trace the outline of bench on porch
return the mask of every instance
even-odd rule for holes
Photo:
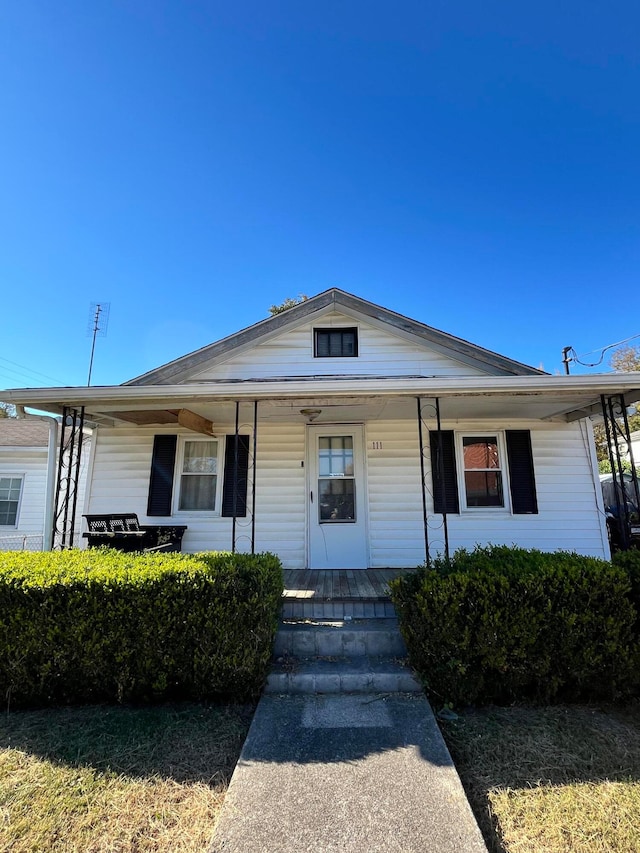
[[[105,546],[128,552],[138,551],[149,552],[153,551],[172,552],[181,552],[183,534],[188,526],[176,525],[140,525],[136,513],[113,513],[111,514],[94,514],[82,516],[87,520],[88,531],[83,533],[83,537],[87,538],[89,547]]]

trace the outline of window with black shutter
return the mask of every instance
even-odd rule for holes
[[[506,439],[512,509],[513,514],[537,514],[538,510],[530,430],[507,430]]]
[[[227,435],[226,440],[222,510],[222,516],[229,517],[245,517],[247,512],[248,465],[249,459],[249,435]]]
[[[358,341],[357,328],[352,328],[338,328],[314,329],[314,357],[319,358],[358,357]]]
[[[154,439],[147,510],[147,516],[170,516],[172,512],[172,497],[177,440],[177,435],[155,435]]]
[[[430,431],[430,449],[434,504],[434,513],[459,513],[459,505],[454,434],[452,430]]]

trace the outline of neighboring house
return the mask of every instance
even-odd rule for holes
[[[47,550],[50,546],[51,530],[54,514],[53,505],[55,494],[58,449],[57,445],[58,425],[54,418],[25,417],[25,418],[0,418],[0,550]],[[85,464],[81,465],[79,482],[78,501],[79,507],[83,505],[87,466],[85,458]],[[80,541],[81,520],[78,515],[74,539],[76,544]]]
[[[56,447],[55,422],[52,418],[49,425],[45,420],[33,419],[1,418],[0,423],[0,550],[43,550],[48,490],[53,484],[53,473],[49,471],[48,461],[50,443],[54,456]],[[51,428],[55,431],[51,437]]]
[[[640,467],[640,431],[635,431],[630,433],[630,446],[631,452],[630,454],[628,446],[625,451],[627,459],[631,462],[631,457],[633,457],[633,462],[636,468]]]
[[[601,411],[601,395],[621,395],[626,404],[640,398],[640,375],[552,376],[333,288],[301,304],[119,386],[14,390],[2,394],[4,400],[54,412],[81,408],[95,425],[84,513],[137,513],[142,523],[185,524],[184,550],[271,550],[290,568],[415,567],[427,556],[481,543],[511,543],[548,550],[570,549],[604,558],[609,552],[590,418]]]

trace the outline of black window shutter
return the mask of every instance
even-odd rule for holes
[[[512,430],[506,432],[506,439],[511,492],[512,510],[514,514],[537,514],[538,511],[530,434],[530,430]]]
[[[238,446],[236,496],[236,517],[244,517],[247,513],[247,493],[249,450],[249,435],[238,435]],[[222,508],[222,516],[229,517],[234,517],[234,472],[236,468],[235,456],[236,438],[235,434],[226,436],[226,443]]]
[[[177,440],[177,435],[155,435],[154,439],[147,510],[147,516],[171,516],[173,482]]]
[[[430,431],[430,444],[432,477],[435,514],[445,512],[445,505],[447,513],[459,513],[459,502],[455,455],[454,432],[449,430],[439,432],[435,431]],[[442,451],[442,458],[440,458],[440,447]]]

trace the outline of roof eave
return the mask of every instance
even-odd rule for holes
[[[628,403],[640,400],[640,373],[580,376],[553,376],[421,377],[404,378],[394,377],[349,380],[341,379],[317,379],[311,382],[296,377],[265,383],[257,381],[225,382],[171,385],[113,386],[62,388],[14,389],[2,392],[2,400],[60,414],[63,406],[76,407],[85,406],[88,415],[108,415],[108,409],[120,405],[143,405],[157,402],[168,406],[190,402],[221,400],[267,400],[305,397],[358,395],[431,397],[519,395],[530,394],[561,398],[569,395],[576,398],[575,412],[584,407],[597,406],[600,395],[622,394]]]

